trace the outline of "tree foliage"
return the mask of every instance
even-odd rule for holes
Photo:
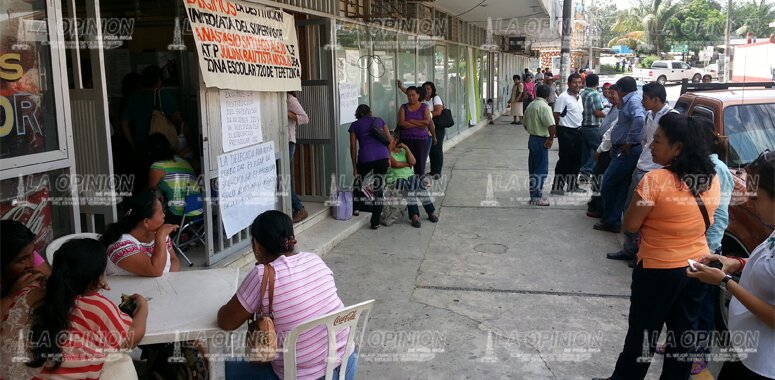
[[[769,27],[769,23],[775,22],[775,2],[762,0],[744,0],[742,1],[736,0],[733,3],[732,20],[732,34],[742,37],[751,31],[755,37],[764,38],[768,37],[773,33],[773,29]]]

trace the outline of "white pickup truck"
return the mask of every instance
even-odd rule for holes
[[[694,68],[681,61],[669,61],[659,60],[653,62],[651,68],[647,69],[635,69],[632,76],[645,82],[651,82],[655,81],[663,85],[669,81],[681,82],[684,78],[698,84],[701,80],[703,73],[702,69]]]

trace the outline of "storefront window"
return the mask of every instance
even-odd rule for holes
[[[5,159],[59,150],[59,140],[56,117],[55,97],[53,87],[52,61],[47,19],[46,2],[37,1],[33,2],[17,1],[12,8],[7,10],[0,19],[0,77],[0,159]]]
[[[371,104],[372,114],[383,119],[392,130],[397,124],[397,112],[398,110],[396,101],[398,92],[395,81],[396,77],[396,32],[375,28],[370,30],[373,42],[373,61],[369,71],[371,83]],[[404,99],[402,93],[397,99]]]
[[[336,23],[336,37],[337,43],[335,55],[337,82],[355,85],[359,88],[359,95],[358,104],[369,104],[369,93],[371,73],[369,66],[374,64],[374,60],[371,54],[369,34],[363,26],[346,23]],[[341,124],[336,137],[338,146],[345,148],[338,150],[337,160],[341,173],[352,174],[352,164],[349,149],[349,137],[348,130],[350,125],[349,121]],[[353,115],[340,115],[340,120],[352,120]]]
[[[448,78],[446,74],[446,46],[442,45],[436,45],[434,51],[434,83],[437,89],[437,94],[442,98],[442,102],[449,108],[448,102],[449,102],[447,91],[448,85]]]
[[[44,247],[55,238],[73,232],[73,224],[72,199],[70,191],[71,179],[66,169],[37,174],[8,179],[0,182],[0,219],[14,220],[23,223],[36,235],[35,247],[42,255]]]
[[[426,37],[419,37],[417,44],[418,48],[417,53],[417,73],[418,77],[417,82],[419,85],[427,81],[434,81],[434,41]]]
[[[414,86],[418,86],[423,83],[417,80],[416,69],[416,41],[415,37],[405,34],[398,34],[398,79],[400,79],[405,87]],[[402,100],[403,94],[399,94],[399,100]],[[401,103],[405,102],[405,100],[399,102]]]

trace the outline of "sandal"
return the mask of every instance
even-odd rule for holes
[[[433,223],[437,223],[438,221],[439,220],[437,215],[433,214],[432,214],[428,216],[428,220],[432,222]]]
[[[355,216],[359,216],[359,210],[353,210],[353,214],[351,215]]]
[[[416,227],[414,228],[419,228],[421,227],[421,223],[418,216],[418,218],[416,219],[413,218],[411,221],[411,226]]]

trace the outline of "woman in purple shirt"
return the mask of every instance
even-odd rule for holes
[[[419,101],[419,92],[418,88],[414,86],[410,86],[406,90],[408,102],[399,109],[398,118],[398,124],[400,128],[400,132],[399,137],[400,141],[406,145],[415,157],[426,157],[427,143],[429,132],[429,128],[432,122],[431,114],[427,105]],[[425,160],[417,160],[414,166],[414,171],[416,175],[421,176],[425,175]]]
[[[370,132],[372,125],[382,129],[385,136],[391,137],[385,122],[381,119],[371,116],[371,111],[368,105],[362,104],[357,107],[355,115],[357,120],[351,124],[349,129],[350,137],[350,150],[356,189],[362,187],[361,179],[372,171],[376,178],[374,182],[375,204],[369,209],[372,213],[370,221],[372,229],[377,229],[380,225],[380,216],[382,211],[384,178],[389,166],[389,153],[386,145],[373,136]]]

